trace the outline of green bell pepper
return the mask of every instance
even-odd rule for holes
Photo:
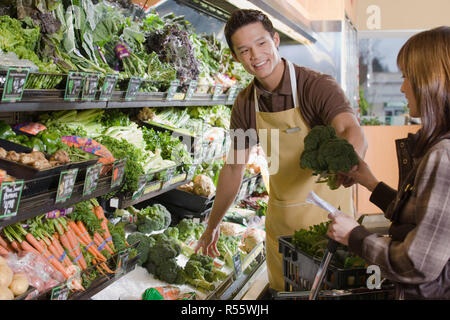
[[[60,150],[61,139],[59,135],[57,133],[53,132],[49,132],[46,130],[39,132],[37,136],[42,142],[44,146],[45,150],[46,153],[51,154],[55,153],[59,148]]]
[[[4,120],[0,120],[0,138],[4,139],[9,140],[9,138],[16,136],[16,134],[12,129]]]

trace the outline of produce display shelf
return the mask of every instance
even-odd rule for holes
[[[183,180],[183,181],[172,184],[164,188],[157,190],[151,192],[145,193],[145,190],[143,195],[133,200],[130,196],[126,197],[123,195],[119,195],[118,198],[119,202],[118,204],[118,208],[122,209],[127,208],[134,205],[147,200],[151,199],[171,190],[172,190],[191,181],[190,179],[186,180]]]
[[[24,93],[21,101],[13,102],[0,102],[0,112],[16,112],[39,111],[71,110],[75,109],[110,108],[127,108],[150,107],[168,107],[199,106],[226,105],[232,104],[234,100],[229,100],[228,95],[224,94],[218,95],[215,100],[211,94],[194,94],[190,100],[166,100],[167,93],[163,92],[139,92],[136,96],[135,100],[128,101],[124,99],[125,92],[115,91],[110,100],[106,101],[100,101],[96,100],[88,101],[68,101],[64,100],[64,90],[52,89],[48,90],[30,89],[25,89]],[[2,91],[0,88],[0,97]]]
[[[0,227],[2,227],[35,217],[41,214],[49,212],[58,209],[67,208],[82,201],[102,196],[113,191],[119,190],[121,185],[111,189],[111,176],[108,176],[99,178],[97,187],[95,191],[89,195],[83,196],[84,180],[75,184],[71,197],[67,201],[59,203],[55,203],[56,194],[56,190],[54,190],[29,197],[23,197],[20,201],[18,211],[16,215],[0,219]]]
[[[118,266],[118,260],[126,261],[126,267],[115,268],[117,273],[113,274],[106,274],[98,276],[95,280],[93,280],[87,289],[83,291],[74,292],[60,300],[89,300],[93,296],[135,269],[139,259],[139,255],[129,259],[130,249],[135,247],[139,244],[137,242],[129,247],[121,254],[117,253],[110,257],[106,263],[108,264],[112,263],[116,266]],[[47,300],[52,299],[52,288],[35,296],[32,300]],[[95,266],[91,266],[80,274],[92,272],[89,270],[94,270]]]
[[[248,282],[256,275],[265,264],[265,247],[264,243],[260,243],[249,253],[242,265],[242,272],[236,277],[235,273],[233,272],[224,280],[219,287],[207,296],[206,300],[231,300],[241,295],[244,290],[252,283]]]
[[[88,290],[83,292],[77,293],[70,297],[69,300],[89,300],[93,296],[123,277],[130,272],[133,271],[136,266],[138,261],[138,256],[129,261],[128,265],[125,271],[119,275],[115,275],[111,277],[102,276],[95,280],[91,285]]]

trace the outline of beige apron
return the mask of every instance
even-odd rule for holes
[[[312,170],[304,170],[300,168],[300,156],[304,149],[304,138],[310,129],[304,120],[300,111],[297,93],[297,87],[293,63],[288,62],[294,104],[294,108],[279,112],[260,112],[255,89],[254,93],[255,97],[256,125],[260,143],[266,155],[269,165],[269,172],[271,163],[278,157],[279,164],[277,172],[271,172],[269,183],[269,201],[266,219],[266,260],[268,271],[269,284],[271,288],[280,291],[286,290],[284,284],[282,256],[279,252],[278,236],[293,235],[294,231],[327,221],[327,213],[323,210],[305,202],[307,194],[312,190],[321,197],[336,207],[340,207],[343,212],[353,217],[354,213],[351,189],[342,187],[336,190],[330,190],[326,183],[315,183],[317,177],[312,175]],[[277,142],[271,141],[271,130],[279,130],[279,157],[276,150],[271,153],[271,144]],[[267,139],[261,137],[267,129]]]

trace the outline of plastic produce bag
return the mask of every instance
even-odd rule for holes
[[[160,287],[152,287],[145,290],[142,296],[142,300],[194,300],[195,296],[195,292],[188,292],[182,293],[178,287],[172,286],[164,286]]]
[[[7,263],[14,273],[22,273],[26,274],[29,284],[35,288],[40,293],[44,292],[54,287],[65,280],[64,276],[59,272],[53,269],[51,265],[44,259],[42,257],[30,252],[23,254],[10,254],[6,259]]]
[[[28,60],[24,59],[19,59],[16,54],[12,52],[7,52],[9,53],[0,53],[0,71],[6,71],[11,67],[22,67],[29,68],[31,73],[32,72],[36,72],[38,71],[38,67],[32,62]]]
[[[62,136],[62,141],[70,147],[78,148],[88,153],[94,154],[100,157],[99,162],[105,164],[109,164],[114,163],[115,159],[110,151],[104,146],[91,138],[87,138],[76,136]]]

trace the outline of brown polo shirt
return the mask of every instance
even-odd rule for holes
[[[305,67],[298,66],[294,64],[300,108],[303,117],[310,128],[316,125],[330,125],[334,117],[340,113],[346,112],[353,113],[354,112],[345,94],[340,86],[332,76],[315,71]],[[288,110],[294,107],[291,88],[289,69],[285,60],[283,59],[285,66],[283,77],[278,87],[272,92],[267,91],[262,88],[255,79],[245,88],[240,92],[235,101],[232,110],[230,126],[231,130],[241,129],[245,131],[249,129],[256,129],[255,103],[253,91],[255,87],[260,111],[265,112],[276,112]],[[258,139],[251,139],[247,134],[245,145],[246,149],[258,143]],[[234,131],[234,137],[238,137],[240,133]],[[234,148],[239,149],[238,144],[234,142]]]

